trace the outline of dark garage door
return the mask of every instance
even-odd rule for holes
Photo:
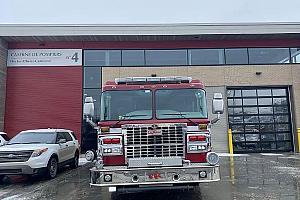
[[[257,88],[249,88],[228,88],[227,92],[228,96],[228,110],[229,128],[232,129],[234,152],[269,152],[292,151],[293,148],[292,139],[291,117],[290,110],[288,88]]]

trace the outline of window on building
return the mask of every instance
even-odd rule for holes
[[[85,50],[84,53],[84,65],[87,66],[121,66],[121,50]]]
[[[145,62],[144,54],[144,50],[122,50],[122,66],[144,66]]]
[[[252,64],[269,64],[284,63],[288,63],[290,62],[289,55],[289,49],[287,48],[250,48],[248,49],[249,53],[249,63]]]
[[[224,54],[224,49],[190,49],[189,52],[189,64],[192,65],[214,65],[223,64],[225,63]]]
[[[225,52],[226,64],[248,64],[248,53],[246,48],[235,48],[233,49],[225,49]]]
[[[186,49],[184,50],[145,50],[145,57],[146,65],[150,66],[153,65],[155,66],[160,65],[187,65],[187,51]]]
[[[294,63],[300,63],[300,48],[292,48],[290,49],[291,53],[291,62]]]
[[[101,67],[84,67],[84,88],[99,88],[101,85]]]

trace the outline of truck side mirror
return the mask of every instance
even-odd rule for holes
[[[85,97],[84,107],[83,109],[83,113],[84,115],[92,118],[93,116],[94,118],[94,101],[93,97],[92,97],[88,96],[90,97]]]
[[[213,114],[217,114],[217,118],[216,118],[212,120],[211,119],[211,124],[213,124],[220,120],[220,114],[223,114],[224,110],[224,103],[223,98],[221,93],[215,93],[213,98],[212,105],[212,112]]]
[[[214,95],[212,105],[212,113],[215,114],[223,114],[224,110],[224,103],[223,98],[221,93],[214,93]]]

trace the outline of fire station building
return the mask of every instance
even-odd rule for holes
[[[228,152],[228,130],[232,130],[233,147],[235,153],[264,152],[299,152],[298,131],[300,127],[300,23],[251,23],[249,24],[187,24],[109,25],[0,25],[0,130],[12,137],[22,130],[51,127],[71,129],[76,133],[83,147],[87,149],[95,142],[94,132],[83,120],[83,105],[85,97],[92,96],[95,101],[95,121],[99,120],[100,100],[101,88],[106,81],[121,77],[138,76],[188,76],[202,81],[206,88],[209,118],[215,118],[211,113],[211,104],[213,93],[218,92],[223,94],[225,105],[225,111],[220,121],[212,126],[212,144],[216,152]]]

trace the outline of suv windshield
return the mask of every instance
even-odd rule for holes
[[[206,104],[205,91],[200,89],[166,89],[162,90],[157,90],[155,94],[156,104],[156,116],[158,119],[179,118],[207,118],[207,111]]]
[[[144,119],[152,119],[152,94],[151,90],[132,90],[130,91],[107,91],[102,94],[101,103],[101,120],[123,120]]]
[[[4,140],[9,141],[9,137],[5,134],[0,134],[3,138]]]
[[[56,140],[56,133],[54,132],[22,132],[24,133],[20,133],[10,140],[8,144],[32,144],[37,143],[50,144],[54,144]]]

